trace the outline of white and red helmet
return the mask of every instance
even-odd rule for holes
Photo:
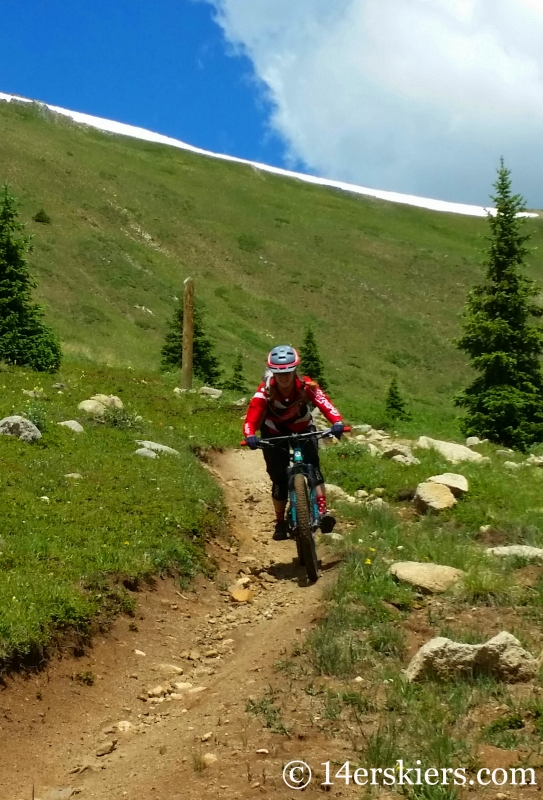
[[[280,374],[295,372],[300,363],[300,357],[298,353],[293,347],[284,345],[275,347],[269,352],[267,362],[268,369],[273,373]]]

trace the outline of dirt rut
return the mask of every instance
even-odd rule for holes
[[[76,797],[104,800],[179,800],[187,798],[249,798],[268,794],[288,798],[298,794],[284,785],[281,769],[290,760],[304,758],[316,764],[326,760],[328,743],[302,718],[289,737],[264,726],[262,720],[246,712],[249,697],[257,704],[274,684],[274,692],[289,693],[289,678],[275,668],[318,618],[322,588],[331,577],[333,558],[317,584],[309,586],[294,562],[295,548],[292,542],[276,543],[271,540],[272,519],[268,480],[259,453],[233,451],[215,455],[208,467],[223,485],[230,513],[230,539],[216,540],[209,550],[219,569],[213,581],[200,577],[187,591],[179,592],[170,580],[159,581],[155,590],[139,594],[136,618],[119,618],[106,638],[99,638],[83,657],[59,659],[40,675],[10,680],[0,692],[0,799],[5,800],[31,800],[33,783],[36,799],[55,800]],[[242,572],[254,597],[251,603],[235,603],[227,590]],[[156,687],[171,690],[175,683],[188,684],[163,697],[148,698],[148,691]],[[323,796],[317,780],[303,793],[306,798]]]

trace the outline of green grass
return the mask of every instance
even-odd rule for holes
[[[466,361],[450,342],[459,332],[459,317],[469,288],[481,275],[479,248],[488,226],[485,220],[429,211],[365,198],[260,172],[251,168],[78,126],[37,106],[0,103],[0,182],[8,181],[21,201],[22,217],[35,237],[32,266],[39,283],[38,298],[46,304],[48,321],[59,331],[66,355],[79,359],[156,370],[167,323],[186,275],[195,277],[197,295],[207,309],[208,325],[227,375],[239,350],[243,353],[250,382],[260,379],[265,351],[280,339],[300,345],[305,324],[313,322],[334,398],[351,420],[381,424],[384,412],[384,395],[392,375],[396,374],[416,419],[404,429],[454,436],[459,430],[450,398],[470,377]],[[531,220],[527,226],[535,232],[529,274],[540,279],[543,272],[543,221]],[[51,219],[49,226],[34,222],[33,217],[42,207]],[[134,307],[139,304],[151,309],[153,316]]]
[[[393,764],[397,757],[444,767],[464,766],[470,772],[477,768],[480,747],[488,744],[520,752],[525,763],[539,756],[543,713],[538,693],[516,695],[514,689],[485,674],[439,682],[429,677],[418,683],[407,683],[403,672],[409,661],[407,648],[411,619],[428,625],[422,640],[442,636],[472,644],[486,641],[499,630],[508,630],[536,657],[541,648],[543,579],[527,586],[517,578],[517,571],[527,565],[524,559],[499,559],[485,554],[485,543],[479,540],[478,525],[491,523],[506,543],[523,542],[541,545],[541,472],[525,467],[521,473],[508,473],[492,445],[485,448],[493,463],[449,465],[434,452],[415,451],[422,464],[407,468],[386,459],[374,459],[350,442],[323,450],[323,469],[326,479],[349,490],[382,488],[389,507],[377,509],[333,501],[343,520],[350,524],[349,533],[335,546],[344,558],[336,582],[326,591],[326,613],[307,639],[305,656],[312,669],[311,681],[325,680],[334,688],[313,692],[321,701],[321,715],[330,733],[349,737],[355,754],[363,765]],[[431,475],[446,471],[460,472],[469,478],[470,490],[452,509],[439,515],[400,514],[396,496]],[[431,601],[406,584],[397,582],[387,573],[391,562],[402,560],[440,563],[465,570],[464,580]],[[374,703],[354,716],[345,698],[355,676],[361,676],[364,695]],[[496,718],[496,709],[505,706],[509,711]]]
[[[0,669],[19,659],[39,660],[46,649],[67,629],[87,636],[96,617],[123,611],[133,615],[134,595],[129,590],[161,573],[174,573],[184,581],[206,567],[204,549],[205,538],[221,527],[224,510],[221,491],[194,455],[200,447],[232,445],[237,440],[240,411],[227,400],[213,401],[192,394],[179,398],[173,395],[174,380],[128,370],[72,365],[56,376],[38,376],[19,369],[0,370],[0,418],[13,413],[30,413],[43,431],[43,438],[31,446],[12,437],[0,436],[2,519],[0,531]],[[94,422],[76,408],[79,402],[98,392],[118,394],[126,405],[123,411],[110,414],[104,423]],[[151,460],[135,456],[136,439],[149,439],[176,448],[180,456],[167,455]],[[61,420],[76,418],[84,425],[85,433],[77,434],[56,424]],[[22,389],[43,388],[45,400],[28,400]],[[61,394],[51,386],[59,380],[69,387]],[[67,473],[81,473],[81,480],[66,479]]]

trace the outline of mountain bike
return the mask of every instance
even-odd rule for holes
[[[316,483],[313,466],[304,462],[301,446],[304,439],[312,438],[319,439],[332,436],[331,429],[283,436],[275,436],[269,439],[260,439],[258,446],[261,449],[278,446],[280,442],[288,441],[289,447],[289,459],[291,464],[288,469],[289,503],[287,518],[290,538],[295,540],[297,549],[298,563],[305,568],[310,582],[316,582],[319,577],[319,564],[317,556],[314,536],[319,526],[319,516],[316,492]],[[348,432],[351,428],[346,426],[343,431]],[[242,447],[246,444],[243,440]]]

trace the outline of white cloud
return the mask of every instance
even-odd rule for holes
[[[500,155],[513,170],[514,189],[521,191],[533,207],[543,205],[543,0],[298,0],[206,0],[214,5],[227,39],[251,58],[257,76],[274,104],[270,123],[286,140],[289,154],[320,174],[379,188],[466,202],[486,203]]]

